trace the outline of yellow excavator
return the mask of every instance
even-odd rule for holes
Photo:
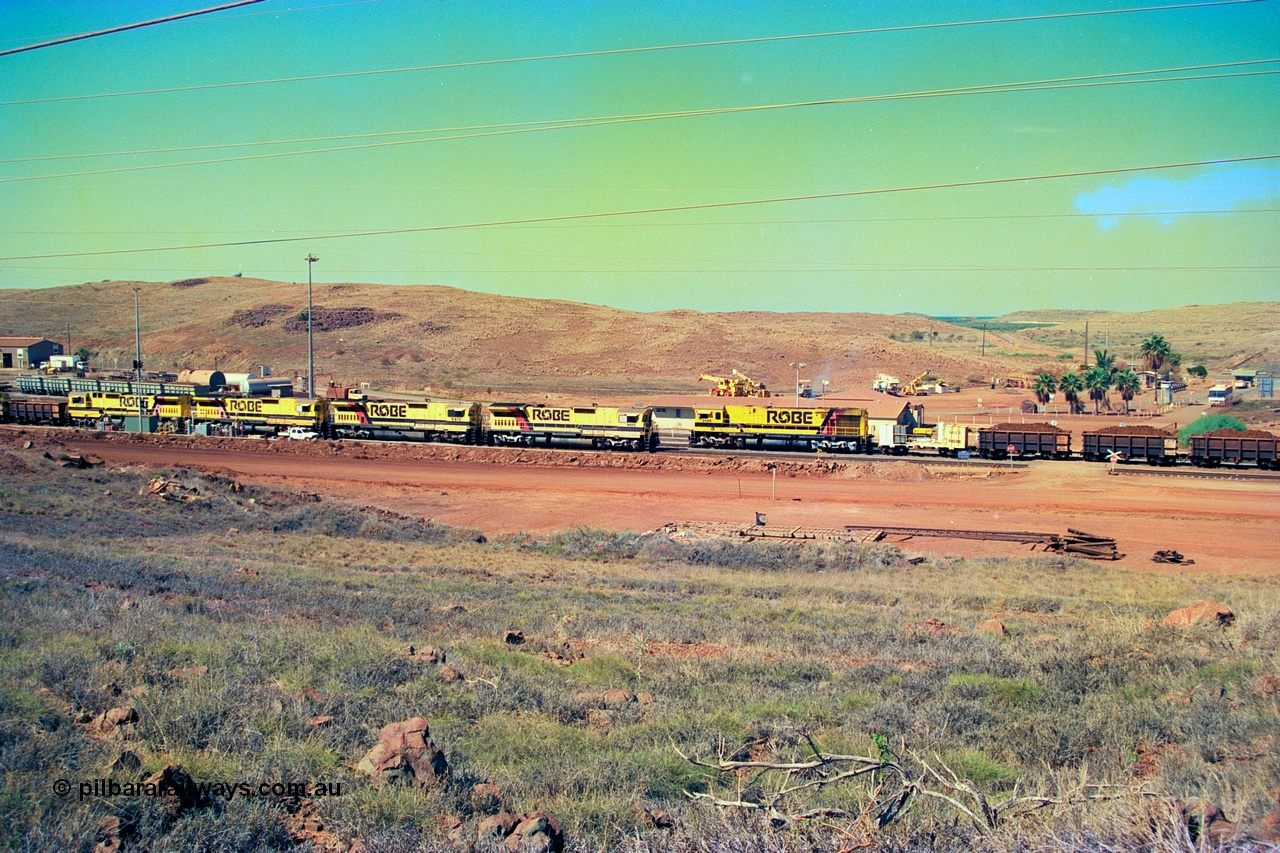
[[[709,390],[710,395],[725,397],[769,397],[770,393],[764,384],[756,382],[736,369],[733,369],[731,378],[707,374],[701,374],[698,380],[715,383]]]
[[[925,389],[924,385],[924,381],[930,374],[929,370],[926,370],[905,384],[900,386],[897,393],[898,396],[924,396],[928,393]]]

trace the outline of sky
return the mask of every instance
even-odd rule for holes
[[[0,56],[0,288],[50,287],[107,279],[154,281],[231,274],[305,283],[310,253],[315,281],[445,285],[494,294],[579,301],[631,309],[911,312],[979,316],[1036,308],[1135,310],[1280,298],[1280,0],[1173,2],[1126,0],[663,2],[472,0],[268,0],[197,17]],[[0,5],[0,51],[218,5],[214,0],[107,2],[8,0]]]

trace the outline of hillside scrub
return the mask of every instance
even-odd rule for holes
[[[571,851],[838,850],[861,839],[892,850],[1192,850],[1183,804],[1208,800],[1244,826],[1270,812],[1280,777],[1275,696],[1256,686],[1280,672],[1280,582],[1271,577],[1145,574],[1059,557],[906,562],[896,547],[697,541],[584,529],[496,541],[379,511],[182,471],[67,470],[39,457],[3,452],[0,466],[0,849],[92,849],[106,818],[119,817],[122,850],[305,850],[294,801],[271,797],[216,799],[170,816],[155,797],[55,796],[54,779],[129,781],[177,764],[197,780],[314,780],[341,784],[343,795],[315,799],[315,814],[340,850],[360,838],[370,851],[476,850],[476,828],[488,811],[471,789],[490,782],[507,812],[547,811],[563,822]],[[689,800],[686,792],[760,804],[778,780],[768,771],[725,776],[692,763],[746,755],[772,762],[801,759],[815,749],[949,767],[994,801],[1017,795],[1062,796],[1086,783],[1101,796],[980,828],[942,800],[919,798],[879,829],[876,777],[811,791],[801,806],[870,817],[771,823],[766,814]],[[353,769],[384,725],[423,716],[451,769],[441,784],[419,789],[373,782]],[[1160,624],[1166,613],[1199,599],[1222,601],[1236,611],[1235,625],[1180,630]],[[190,503],[140,493],[157,475],[200,491]],[[137,719],[104,734],[93,721],[122,704],[135,708]],[[442,651],[457,678],[411,647]],[[670,812],[675,828],[658,828],[643,810]],[[996,616],[1007,634],[976,630]]]

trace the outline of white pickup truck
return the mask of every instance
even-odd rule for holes
[[[290,440],[313,440],[319,438],[319,434],[312,430],[302,427],[290,427],[284,436]]]

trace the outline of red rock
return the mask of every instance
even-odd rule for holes
[[[429,739],[429,730],[426,719],[416,717],[386,726],[380,731],[378,743],[358,762],[357,769],[377,780],[411,783],[423,787],[434,785],[448,773],[448,765],[445,755]]]
[[[438,673],[440,680],[447,683],[451,683],[463,680],[464,676],[459,670],[451,666],[446,665],[441,667]]]
[[[532,812],[519,815],[519,821],[505,842],[504,847],[513,853],[560,853],[564,848],[564,838],[562,828],[555,818],[544,812]]]
[[[606,707],[615,708],[620,708],[636,702],[637,698],[636,694],[627,689],[615,688],[604,692],[602,700]]]
[[[1185,628],[1203,624],[1215,624],[1225,628],[1235,621],[1234,613],[1226,605],[1200,600],[1190,606],[1173,611],[1165,617],[1162,624],[1174,627]]]
[[[1273,695],[1280,691],[1280,678],[1270,675],[1263,675],[1256,678],[1251,685],[1251,691],[1256,694],[1262,696]]]
[[[124,725],[130,725],[137,722],[139,718],[136,709],[132,706],[122,706],[106,710],[94,720],[94,725],[104,734],[112,732]]]
[[[486,813],[497,812],[501,804],[501,790],[495,785],[487,783],[480,783],[472,787],[470,797],[473,808],[479,812]]]
[[[990,633],[1002,636],[1007,636],[1009,632],[1001,621],[993,618],[985,620],[979,623],[975,628],[975,632],[980,633]]]
[[[487,818],[481,822],[478,828],[478,840],[501,840],[509,837],[519,822],[519,818],[509,813],[500,813]]]
[[[1274,809],[1262,818],[1250,831],[1250,836],[1254,839],[1272,844],[1280,845],[1280,805],[1277,805]]]

